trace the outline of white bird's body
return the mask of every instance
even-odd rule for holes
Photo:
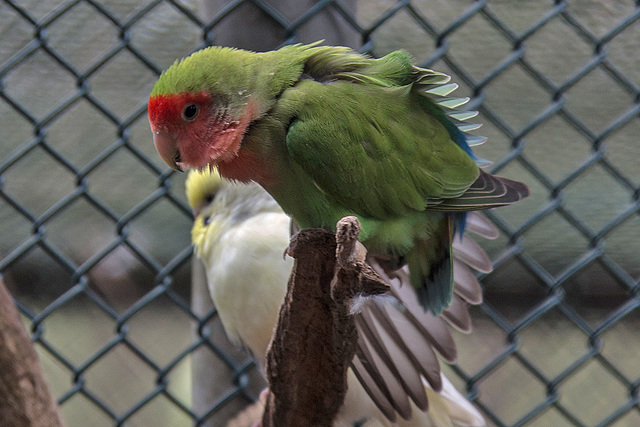
[[[287,282],[293,263],[292,258],[283,259],[283,251],[274,251],[274,243],[279,248],[286,248],[289,240],[289,217],[278,213],[263,213],[247,219],[239,225],[220,232],[212,242],[212,249],[206,264],[206,271],[210,293],[227,334],[234,343],[245,345],[263,368],[266,350],[271,338],[281,305],[285,295]]]
[[[198,214],[191,233],[196,255],[204,261],[210,293],[226,332],[231,340],[246,347],[252,354],[260,367],[264,368],[267,348],[272,336],[280,308],[285,296],[293,261],[290,257],[282,257],[290,239],[290,220],[269,195],[256,184],[240,184],[220,179],[215,173],[192,171],[187,183],[187,194],[191,205]],[[429,406],[428,412],[424,412],[411,402],[413,418],[409,421],[400,418],[394,423],[385,416],[369,396],[352,370],[348,374],[348,389],[344,405],[334,425],[347,427],[366,419],[365,426],[447,426],[460,425],[483,426],[484,420],[477,410],[442,375],[443,389],[435,393],[424,379]]]

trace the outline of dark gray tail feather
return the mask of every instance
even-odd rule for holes
[[[449,364],[457,360],[457,352],[450,326],[465,332],[471,331],[471,321],[468,311],[468,304],[479,304],[482,300],[482,291],[469,266],[485,269],[491,266],[486,253],[470,238],[454,239],[453,264],[454,284],[452,304],[438,317],[422,308],[410,283],[407,266],[395,271],[390,271],[385,256],[369,255],[368,262],[391,286],[392,297],[370,299],[355,316],[359,336],[357,352],[352,363],[352,369],[368,394],[385,416],[394,422],[398,416],[409,420],[412,416],[408,400],[413,401],[420,410],[429,410],[425,388],[419,385],[418,378],[424,378],[435,392],[443,389],[437,353]],[[470,214],[467,231],[489,238],[496,238],[498,233],[490,222],[476,214]]]
[[[456,198],[438,200],[427,206],[427,210],[456,212],[463,211],[481,210],[508,205],[524,199],[530,194],[529,189],[526,184],[506,178],[490,174],[480,169],[480,174],[476,181],[460,196]]]

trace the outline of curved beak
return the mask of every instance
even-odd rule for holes
[[[177,146],[177,135],[172,134],[160,131],[153,131],[153,139],[155,147],[161,157],[165,162],[168,165],[173,169],[179,172],[183,172],[182,168],[177,164],[181,162],[181,156]]]

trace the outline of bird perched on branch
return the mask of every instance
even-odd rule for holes
[[[483,138],[467,135],[465,131],[478,127],[462,122],[475,114],[455,110],[447,112],[466,100],[446,97],[456,86],[442,73],[413,66],[409,55],[399,50],[379,59],[369,58],[343,47],[313,45],[294,45],[263,53],[217,47],[206,48],[170,66],[157,81],[149,99],[149,118],[156,148],[163,159],[176,170],[217,166],[222,176],[244,182],[255,181],[265,188],[301,228],[322,227],[333,229],[340,218],[355,214],[362,226],[360,239],[370,253],[384,254],[388,268],[408,264],[411,283],[422,306],[438,315],[451,304],[454,287],[452,245],[454,234],[464,231],[466,211],[509,205],[529,195],[525,184],[483,172],[469,146],[483,142]]]
[[[292,263],[290,258],[284,259],[282,255],[289,242],[290,219],[279,207],[273,198],[255,183],[241,184],[221,178],[216,170],[205,169],[201,171],[190,171],[186,184],[187,198],[196,216],[192,230],[192,239],[196,254],[205,264],[208,286],[226,333],[235,343],[244,345],[254,356],[260,366],[264,366],[266,352],[285,294]],[[394,289],[394,297],[365,304],[355,316],[359,335],[358,350],[348,374],[348,389],[346,399],[336,424],[340,426],[352,426],[354,422],[367,419],[367,426],[384,425],[424,426],[485,425],[482,416],[451,384],[440,372],[433,348],[447,360],[455,360],[455,345],[442,319],[422,311],[417,305],[405,304],[402,299],[413,294],[401,290],[397,278],[386,277]],[[456,295],[453,312],[446,311],[445,316],[461,329],[469,330],[466,303]],[[462,285],[456,284],[458,293],[477,303],[481,298],[479,285],[471,275],[471,282],[461,273]],[[470,229],[481,230],[482,220],[473,219]],[[461,250],[469,259],[477,256],[461,245]],[[459,271],[469,273],[461,263]],[[408,392],[398,384],[407,383]],[[487,264],[486,256],[479,262]]]
[[[289,230],[290,218],[284,214],[274,199],[256,184],[245,185],[221,179],[216,170],[205,169],[201,172],[190,171],[186,184],[186,195],[194,213],[194,222],[191,233],[196,256],[204,262],[209,290],[227,335],[231,341],[248,349],[262,367],[267,347],[270,341],[281,305],[285,295],[287,282],[293,265],[293,258],[282,256],[289,243],[290,235]]]

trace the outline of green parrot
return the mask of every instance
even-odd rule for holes
[[[458,121],[474,116],[474,112],[445,111],[466,101],[445,96],[458,86],[448,83],[449,76],[412,65],[410,55],[400,50],[375,60],[343,47],[313,45],[293,45],[265,53],[211,46],[173,64],[160,76],[151,93],[149,103],[149,119],[156,149],[167,164],[177,170],[215,165],[223,177],[244,182],[255,181],[268,191],[301,228],[320,227],[334,229],[339,218],[354,214],[362,224],[360,239],[370,253],[387,256],[389,269],[408,264],[411,283],[422,306],[436,314],[450,306],[453,290],[452,241],[464,231],[465,212],[508,205],[529,195],[525,184],[482,172],[469,146],[485,139],[464,134],[475,126]]]

